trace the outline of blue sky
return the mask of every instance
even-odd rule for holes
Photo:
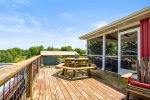
[[[78,39],[78,37],[97,28],[107,24],[125,16],[136,11],[146,7],[150,5],[150,0],[0,0],[0,49],[6,49],[15,47],[19,47],[23,49],[26,49],[32,46],[42,45],[46,47],[48,46],[59,47],[66,45],[70,45],[75,48],[76,47],[82,48],[85,49],[85,41],[81,40]]]

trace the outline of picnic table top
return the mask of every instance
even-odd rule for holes
[[[76,61],[88,61],[88,58],[65,58],[65,60]]]

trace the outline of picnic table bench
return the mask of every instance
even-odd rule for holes
[[[93,69],[93,70],[98,69],[94,66],[90,66],[80,67],[69,67],[64,65],[66,64],[62,63],[56,66],[56,68],[58,68],[63,69],[62,74],[63,76],[64,74],[64,72],[68,70],[73,70],[73,75],[75,78],[75,74],[76,70],[87,70],[87,73],[89,77],[90,75],[90,70]]]

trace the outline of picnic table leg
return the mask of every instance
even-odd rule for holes
[[[67,68],[65,71],[67,72]]]
[[[129,91],[126,91],[126,100],[129,100]]]
[[[73,70],[73,77],[75,77],[75,70]]]
[[[67,66],[67,60],[65,60],[65,66]]]
[[[92,76],[90,74],[90,69],[88,69],[87,72],[88,76]]]
[[[87,61],[86,60],[86,65],[89,66],[89,62]]]
[[[76,61],[74,61],[74,67],[76,67]]]
[[[63,69],[62,74],[63,75],[64,75],[65,69]]]

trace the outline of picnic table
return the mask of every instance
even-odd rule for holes
[[[88,58],[65,58],[64,61],[65,59],[65,63],[62,63],[56,66],[56,68],[60,68],[63,69],[62,74],[63,76],[64,74],[64,72],[68,70],[73,70],[73,76],[75,76],[75,71],[78,70],[87,70],[88,76],[90,76],[90,69],[96,69],[96,67],[94,66],[89,66],[89,62]],[[83,64],[84,62],[84,67],[82,64],[81,66],[81,62]]]
[[[88,62],[89,62],[88,58],[66,58],[64,59],[65,61],[65,66],[69,66],[73,64],[73,67],[79,67],[80,65],[80,63],[85,63],[86,66],[89,66]]]

